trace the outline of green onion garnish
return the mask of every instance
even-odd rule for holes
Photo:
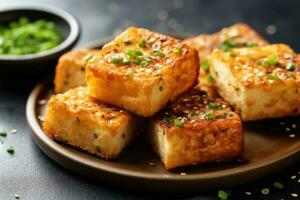
[[[154,54],[155,56],[164,57],[165,55],[163,52],[159,51],[154,51]]]
[[[207,83],[212,83],[214,81],[213,77],[209,74],[206,79]]]
[[[178,127],[182,127],[184,123],[184,121],[180,119],[175,119],[174,122],[175,126]]]
[[[261,191],[262,194],[264,195],[268,195],[270,193],[269,188],[263,188]]]
[[[208,108],[212,110],[217,110],[221,108],[223,106],[218,103],[210,102],[209,101]]]
[[[119,64],[121,60],[121,57],[117,56],[113,56],[112,58],[112,62],[115,64]]]
[[[174,53],[180,53],[182,49],[181,47],[174,47],[173,50]]]
[[[14,154],[15,151],[13,146],[9,146],[6,151],[10,154]]]
[[[205,72],[209,72],[209,61],[210,60],[206,59],[202,61],[201,64],[201,70],[202,68]]]
[[[289,64],[286,68],[286,70],[290,71],[294,71],[296,68],[296,66],[292,64],[290,66]]]
[[[283,189],[284,187],[284,185],[282,183],[278,182],[274,182],[273,185],[276,189]]]
[[[205,119],[214,120],[216,119],[216,117],[213,113],[209,111],[210,112],[205,113],[204,117]]]
[[[229,195],[226,191],[220,190],[218,192],[218,198],[222,200],[227,200]]]
[[[141,40],[139,43],[139,46],[142,48],[146,48],[146,45],[145,40]]]
[[[227,52],[232,49],[236,47],[237,47],[237,43],[233,41],[228,40],[224,40],[220,45],[219,47],[223,52]]]
[[[5,132],[0,132],[0,136],[2,137],[6,137],[7,135],[7,133]]]

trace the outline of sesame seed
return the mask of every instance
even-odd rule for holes
[[[291,129],[287,127],[286,130],[286,131],[290,131]]]
[[[291,193],[291,196],[294,197],[298,197],[298,194],[294,193]]]
[[[16,133],[17,131],[17,129],[12,129],[11,128],[10,133]]]
[[[151,162],[147,164],[151,166],[156,166],[156,164],[152,162]]]
[[[245,192],[246,195],[250,196],[251,194],[251,192]]]
[[[292,128],[296,128],[296,124],[292,124]]]
[[[46,100],[44,99],[40,100],[38,102],[39,105],[43,105],[46,104]]]
[[[186,173],[182,172],[179,174],[183,176],[188,175]]]
[[[291,179],[296,179],[296,175],[292,175],[294,176],[291,176]]]
[[[280,125],[284,125],[286,123],[284,122],[280,122]]]
[[[44,121],[44,117],[40,115],[39,114],[38,119],[43,122]]]
[[[300,179],[298,179],[298,183],[300,183]]]
[[[289,137],[294,138],[295,136],[295,134],[290,134]]]

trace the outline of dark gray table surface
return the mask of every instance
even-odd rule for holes
[[[150,28],[155,31],[166,33],[186,33],[193,34],[214,32],[225,26],[238,22],[247,22],[272,42],[286,42],[299,52],[300,48],[299,38],[300,32],[300,14],[299,10],[300,1],[282,0],[264,1],[260,0],[250,1],[206,1],[188,0],[184,1],[178,0],[154,1],[122,0],[116,1],[92,0],[88,1],[78,0],[29,0],[28,2],[47,4],[62,8],[72,13],[80,21],[82,32],[78,45],[118,33],[128,26],[133,25]],[[42,75],[32,73],[31,75],[7,74],[1,74],[0,81],[0,130],[8,131],[14,128],[19,132],[9,135],[0,146],[0,200],[14,199],[17,193],[21,199],[31,200],[42,199],[50,200],[55,199],[173,199],[181,198],[188,199],[217,199],[217,191],[200,192],[194,195],[166,196],[162,194],[148,194],[130,191],[124,191],[111,187],[105,186],[105,180],[102,185],[86,179],[66,170],[51,160],[38,148],[30,137],[25,115],[25,104],[27,96],[34,85],[40,81]],[[231,188],[231,199],[300,199],[300,162],[285,170],[252,183]],[[285,186],[283,190],[277,190],[272,187],[273,181],[281,181]],[[275,34],[267,34],[266,29],[267,25],[274,25],[278,28]],[[11,4],[17,4],[25,1],[0,0],[0,6]],[[16,151],[14,155],[9,155],[6,151],[7,145],[13,145]],[[268,196],[261,195],[260,190],[265,187],[271,188]],[[291,193],[297,193],[299,197],[293,197]],[[245,192],[252,192],[251,196],[246,195]]]

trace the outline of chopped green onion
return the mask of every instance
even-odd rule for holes
[[[262,194],[264,195],[268,195],[270,192],[269,188],[263,188],[261,191]]]
[[[182,127],[184,123],[184,121],[180,119],[175,119],[174,122],[175,126],[178,127]]]
[[[93,55],[86,55],[84,58],[85,63],[86,62],[90,61],[93,57]]]
[[[292,64],[290,66],[289,64],[286,68],[286,70],[290,71],[294,71],[296,68],[296,66]]]
[[[223,106],[218,103],[210,102],[209,101],[208,108],[212,110],[217,110],[221,108]]]
[[[7,133],[5,132],[0,132],[0,136],[2,137],[6,137],[7,135]]]
[[[123,58],[123,65],[129,65],[130,64],[130,60],[126,58]]]
[[[180,53],[182,49],[181,47],[174,47],[173,50],[174,53]]]
[[[205,113],[204,117],[205,119],[214,120],[216,119],[216,117],[213,113],[209,111],[210,112]]]
[[[136,56],[136,52],[133,50],[129,50],[125,53],[131,58],[132,58]]]
[[[126,74],[126,76],[131,77],[133,76],[133,72],[132,71],[128,71]]]
[[[133,61],[135,64],[140,65],[142,62],[143,61],[142,58],[138,57],[136,57]]]
[[[155,56],[164,57],[165,55],[163,52],[159,51],[154,51],[154,54]]]
[[[210,60],[206,59],[202,61],[201,64],[201,70],[202,68],[205,72],[209,72],[209,61]]]
[[[212,83],[214,81],[213,77],[209,74],[206,79],[207,83]]]
[[[245,45],[247,47],[256,47],[259,45],[257,43],[253,42],[246,42]]]
[[[267,68],[271,65],[277,65],[279,63],[278,58],[276,55],[277,54],[272,54],[270,55],[266,58],[262,60],[261,59],[261,64],[265,67]]]
[[[226,191],[220,190],[218,192],[218,198],[222,200],[227,200],[229,195]]]
[[[121,60],[121,57],[117,56],[113,56],[112,58],[112,62],[115,64],[119,64]]]
[[[284,185],[282,183],[278,182],[274,182],[273,186],[277,189],[283,189],[284,187]]]
[[[280,79],[277,74],[270,74],[268,77],[269,80],[275,80],[273,81],[277,80],[281,80]]]
[[[143,55],[142,51],[138,50],[134,52],[136,53],[135,54],[138,56],[142,56]]]
[[[14,154],[15,151],[13,146],[9,146],[6,151],[10,154]]]
[[[96,152],[100,152],[101,150],[99,145],[97,145],[93,144],[92,147]]]
[[[234,53],[230,53],[229,56],[234,58],[235,56],[236,58],[236,54]]]
[[[173,122],[175,118],[173,117],[175,116],[167,116],[165,117],[164,118],[164,122],[165,122],[169,124]]]
[[[141,40],[139,43],[139,46],[142,48],[146,48],[146,45],[145,40]]]
[[[140,64],[142,67],[146,67],[149,63],[148,62],[144,60],[143,62],[142,60]]]
[[[237,47],[237,43],[233,41],[228,40],[224,40],[220,45],[219,47],[223,52],[227,52],[232,49],[236,47]]]
[[[197,112],[195,111],[193,111],[189,114],[192,116],[193,116],[197,115]]]

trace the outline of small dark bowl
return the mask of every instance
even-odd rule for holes
[[[79,25],[77,21],[72,15],[65,11],[57,8],[46,5],[32,4],[21,4],[13,5],[0,8],[0,23],[5,25],[12,21],[18,20],[19,18],[23,16],[27,17],[31,20],[43,19],[54,22],[56,25],[58,30],[61,34],[63,38],[63,42],[54,48],[40,53],[23,55],[18,56],[14,55],[0,55],[0,71],[23,70],[39,70],[43,67],[49,66],[55,63],[59,57],[64,53],[69,50],[75,45],[79,38],[80,33],[80,29]]]

